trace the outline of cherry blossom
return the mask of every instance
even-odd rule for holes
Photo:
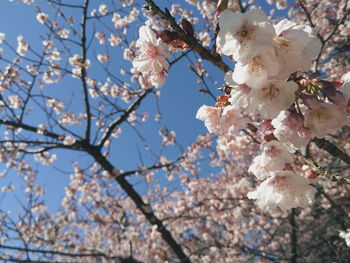
[[[240,116],[240,112],[239,108],[232,106],[228,106],[224,108],[220,108],[203,105],[198,111],[196,117],[198,119],[204,121],[207,128],[209,132],[219,135],[229,134],[233,134],[243,127],[247,123],[247,119]]]
[[[321,44],[319,39],[315,38],[312,33],[312,29],[310,27],[297,25],[293,22],[286,19],[283,19],[275,25],[275,28],[277,36],[274,39],[275,50],[278,58],[280,61],[281,68],[279,74],[283,78],[288,78],[291,73],[297,71],[297,70],[306,71],[311,67],[311,60],[316,57],[319,53],[321,48]]]
[[[232,77],[234,81],[240,84],[246,84],[252,88],[259,88],[261,84],[270,78],[276,75],[280,69],[280,65],[278,61],[272,48],[262,48],[262,53],[252,58],[247,64],[237,63],[237,64],[233,72]]]
[[[246,63],[255,56],[261,54],[261,48],[271,46],[273,37],[274,37],[275,33],[273,26],[268,20],[266,16],[262,10],[257,9],[255,10],[250,10],[243,14],[226,10],[221,13],[219,17],[219,22],[220,30],[217,39],[217,47],[222,53],[228,56],[233,56],[233,58],[241,63]]]
[[[38,21],[42,24],[44,24],[48,19],[48,15],[44,13],[38,13],[36,17]]]
[[[263,180],[268,177],[270,172],[277,171],[281,171],[285,169],[286,165],[293,163],[293,157],[283,145],[277,141],[273,140],[261,146],[262,150],[262,154],[255,157],[250,167],[249,168],[249,172],[253,173],[259,180]]]
[[[137,42],[137,45],[139,49],[139,53],[133,61],[133,65],[138,71],[143,72],[150,72],[148,71],[156,72],[160,72],[168,69],[169,65],[164,58],[167,56],[166,50],[166,46],[161,39],[157,39],[155,34],[149,27],[143,26],[139,30],[140,37]]]
[[[308,108],[305,113],[305,127],[310,129],[315,136],[321,138],[325,136],[326,134],[331,132],[339,128],[344,122],[348,114],[340,107],[332,103],[320,102],[313,100],[308,102]]]
[[[261,85],[260,89],[252,89],[252,92],[248,94],[251,97],[250,102],[250,106],[258,110],[261,115],[264,119],[270,119],[274,118],[283,110],[287,108],[294,102],[295,98],[295,93],[298,88],[296,84],[292,82],[275,80],[271,80],[266,82]]]
[[[341,92],[346,96],[347,96],[348,99],[350,99],[350,71],[348,72],[341,77],[341,81],[343,81],[343,83],[340,89]]]
[[[18,45],[17,48],[17,53],[21,56],[25,56],[26,53],[29,47],[28,43],[25,41],[23,36],[21,35],[20,34],[17,38]]]
[[[241,1],[227,0],[146,1],[142,5],[136,0],[120,0],[101,3],[90,1],[81,2],[41,1],[27,8],[33,18],[46,26],[35,23],[27,25],[42,45],[23,32],[17,43],[14,37],[15,31],[0,35],[1,48],[0,79],[1,144],[0,155],[4,205],[1,210],[0,247],[4,251],[0,256],[3,261],[34,262],[120,262],[298,262],[302,257],[311,262],[346,262],[350,255],[348,244],[349,220],[349,126],[349,74],[341,75],[350,70],[347,57],[349,23],[346,0],[304,1],[268,0],[263,9],[269,11],[269,18],[258,8],[262,3],[256,0]],[[203,120],[208,131],[196,137],[197,128],[187,118]],[[17,0],[10,4],[17,14],[29,0]],[[193,109],[199,100],[207,102],[193,115]],[[155,89],[167,84],[165,93]],[[177,122],[174,118],[182,118],[184,110],[189,115]],[[4,8],[2,15],[12,23]],[[60,184],[51,181],[51,176],[60,180]],[[173,80],[166,83],[168,76]]]
[[[297,113],[295,109],[289,109],[280,112],[280,113],[276,118],[272,120],[272,124],[275,129],[273,132],[274,136],[281,142],[291,145],[297,148],[300,148],[307,145],[307,144],[311,138],[311,131],[304,127],[304,121],[301,115]]]
[[[63,142],[65,145],[71,145],[75,143],[75,140],[72,136],[68,135],[69,136],[65,136]]]
[[[5,40],[5,36],[6,36],[4,33],[0,32],[0,44]]]
[[[271,209],[278,207],[283,210],[299,207],[306,208],[312,203],[316,189],[309,185],[309,181],[303,177],[300,176],[291,171],[278,171],[269,173],[269,178],[262,182],[256,190],[248,193],[248,198],[252,199],[257,200],[257,204],[264,210]]]

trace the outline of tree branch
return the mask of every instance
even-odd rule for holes
[[[21,128],[28,131],[32,132],[37,133],[38,129],[39,128],[35,127],[19,122],[17,122],[6,120],[0,119],[0,124],[11,126],[15,128]],[[43,134],[46,136],[59,140],[60,140],[61,136],[55,133],[51,132],[45,130]]]
[[[289,217],[289,221],[291,228],[290,238],[291,252],[291,256],[290,263],[297,263],[297,226],[295,218],[296,217],[296,213],[295,208],[292,208]]]
[[[163,20],[170,25],[173,29],[180,37],[191,49],[195,51],[200,55],[202,59],[209,61],[220,69],[224,72],[230,71],[230,67],[222,60],[221,56],[216,56],[212,54],[209,50],[203,47],[195,37],[191,35],[186,33],[176,22],[174,18],[166,8],[165,12],[160,9],[154,2],[153,0],[145,0],[152,12],[156,14]]]
[[[181,262],[188,263],[192,262],[184,252],[181,246],[177,242],[172,235],[166,228],[162,221],[156,216],[151,207],[150,204],[146,204],[130,183],[123,177],[116,175],[116,170],[112,164],[102,155],[99,148],[89,145],[85,145],[85,150],[108,172],[113,176],[114,174],[115,179],[122,188],[133,201],[137,207],[147,219],[152,226],[157,226],[157,230],[161,235],[163,239],[170,247],[174,252],[180,260]]]
[[[298,151],[296,151],[293,153],[307,164],[311,166],[316,170],[318,174],[324,177],[333,181],[336,181],[341,183],[350,184],[350,178],[348,178],[344,177],[341,173],[330,173],[326,171],[323,167],[321,167],[316,163],[310,159],[306,157]]]
[[[44,254],[55,255],[71,257],[102,257],[104,258],[117,260],[119,260],[115,262],[121,262],[119,263],[126,262],[133,263],[140,262],[130,258],[129,258],[118,256],[109,256],[104,253],[99,252],[93,253],[74,253],[58,251],[39,249],[34,249],[19,247],[3,245],[0,244],[0,248],[4,249],[22,251],[27,252]],[[38,261],[34,261],[32,262],[36,262]],[[24,261],[27,262],[29,261]]]
[[[318,138],[314,138],[312,141],[317,145],[317,147],[326,151],[331,155],[335,157],[340,159],[350,165],[350,156],[346,154],[346,153],[342,151],[336,146],[327,140],[323,138],[322,139]]]
[[[84,97],[84,101],[86,114],[87,124],[85,134],[85,140],[90,141],[91,123],[91,111],[89,101],[89,97],[88,90],[86,82],[86,78],[87,74],[85,66],[81,66],[81,74],[80,78],[82,83]],[[85,0],[81,28],[82,26],[82,34],[81,41],[82,55],[83,63],[85,64],[87,57],[86,36],[86,28],[87,14],[89,2],[89,0]]]
[[[134,103],[127,108],[122,116],[121,116],[109,125],[108,129],[103,136],[101,140],[98,144],[99,149],[100,148],[103,147],[104,144],[109,138],[113,132],[115,128],[128,118],[129,115],[139,107],[142,101],[152,90],[153,89],[146,89],[134,102]]]

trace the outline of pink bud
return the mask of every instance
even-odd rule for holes
[[[305,171],[305,177],[308,179],[314,179],[318,177],[319,175],[317,172],[311,169],[309,169]]]

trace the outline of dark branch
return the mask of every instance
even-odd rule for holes
[[[216,56],[211,53],[211,51],[203,47],[195,37],[187,33],[177,24],[175,19],[172,16],[168,10],[163,11],[155,4],[153,0],[145,0],[151,10],[156,14],[163,20],[168,23],[179,36],[191,49],[195,51],[200,55],[202,59],[209,61],[220,69],[224,72],[230,71],[230,67],[222,60],[221,56]]]
[[[98,145],[99,148],[103,147],[104,143],[108,140],[111,135],[116,127],[118,126],[127,119],[129,115],[139,107],[142,101],[152,90],[153,89],[147,89],[149,90],[145,90],[134,102],[134,103],[127,108],[122,116],[121,116],[109,125],[108,129],[102,138]]]
[[[88,90],[86,80],[87,73],[86,69],[83,65],[81,68],[81,77],[80,77],[82,84],[84,97],[84,101],[86,114],[87,124],[85,134],[85,138],[88,142],[90,141],[91,123],[91,111],[90,107]],[[82,35],[81,39],[82,55],[82,59],[84,64],[85,64],[87,57],[86,36],[86,30],[87,14],[89,2],[89,0],[85,0],[85,3],[83,11],[82,24]]]
[[[327,140],[323,138],[322,139],[318,138],[314,138],[312,141],[317,145],[317,147],[326,151],[331,155],[335,157],[340,159],[350,165],[350,156],[349,156],[344,152],[342,151],[336,146]]]
[[[184,252],[181,246],[177,242],[172,235],[167,229],[162,220],[157,217],[153,211],[150,204],[146,204],[130,183],[124,178],[126,177],[118,176],[116,170],[112,164],[101,153],[99,148],[90,145],[86,145],[85,150],[108,172],[113,176],[115,176],[115,179],[122,188],[133,201],[137,207],[147,219],[152,226],[157,226],[157,230],[161,235],[163,239],[171,248],[180,260],[182,262],[187,263],[191,262],[187,255]]]

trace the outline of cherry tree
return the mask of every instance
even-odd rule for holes
[[[10,27],[0,33],[0,104],[2,201],[11,200],[11,208],[1,208],[0,257],[4,262],[308,262],[349,262],[350,254],[349,133],[350,78],[349,55],[349,0],[308,1],[264,0],[189,0],[183,1],[127,0],[111,1],[17,0],[10,5],[17,10],[30,7],[38,36],[34,44],[27,40],[24,32],[13,32]],[[185,97],[192,93],[191,103],[201,102],[191,118],[193,123],[181,123],[189,129],[203,120],[203,134],[197,134],[187,145],[177,138],[177,127],[168,128],[176,115],[165,114],[161,104],[166,100],[163,90],[177,90],[177,96],[171,98],[181,109]],[[49,173],[54,173],[61,197],[56,208],[51,205],[50,190],[42,180]],[[70,177],[65,186],[59,187],[61,175]],[[192,79],[181,77],[187,69],[191,71]],[[17,36],[17,42],[10,41],[13,34]],[[176,74],[176,84],[170,80]]]

